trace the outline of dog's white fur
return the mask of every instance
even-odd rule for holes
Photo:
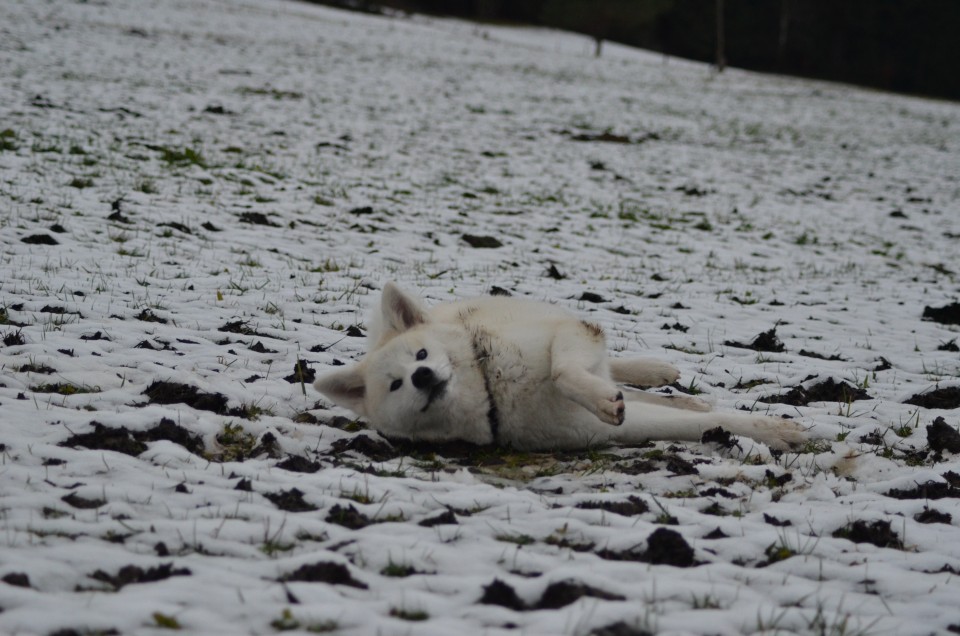
[[[739,413],[712,413],[704,402],[692,397],[670,397],[619,388],[616,383],[657,387],[676,381],[680,374],[673,366],[657,360],[608,358],[603,330],[554,305],[504,297],[488,297],[440,304],[428,310],[392,282],[384,286],[380,314],[370,332],[371,348],[358,364],[320,376],[314,387],[337,403],[368,419],[373,428],[388,437],[440,442],[458,440],[482,444],[497,443],[528,450],[577,449],[612,443],[632,444],[657,439],[698,441],[705,431],[719,426],[733,434],[747,436],[781,451],[806,439],[802,428],[790,420]]]

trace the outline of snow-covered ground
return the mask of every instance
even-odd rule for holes
[[[548,31],[486,27],[439,19],[364,16],[275,0],[3,0],[0,14],[0,634],[269,633],[282,630],[355,634],[930,634],[960,631],[960,458],[948,448],[960,422],[958,326],[921,318],[925,307],[949,307],[960,295],[960,105],[731,70],[718,77],[704,66],[609,45],[598,61],[587,38]],[[797,418],[817,441],[778,458],[743,438],[733,449],[714,442],[551,455],[451,448],[392,447],[320,398],[293,370],[300,358],[308,375],[361,355],[368,313],[391,278],[435,302],[494,290],[561,303],[604,325],[616,356],[649,352],[682,368],[681,384],[722,409],[748,408]],[[775,327],[783,351],[738,348]],[[913,406],[907,399],[937,389],[947,410]],[[501,248],[472,248],[463,236],[493,236]],[[794,404],[763,402],[800,386]]]

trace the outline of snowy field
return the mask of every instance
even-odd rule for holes
[[[490,27],[437,19],[364,16],[276,0],[3,0],[0,11],[0,634],[268,634],[282,631],[365,635],[934,634],[960,632],[960,305],[960,105],[822,83],[729,71],[611,46],[596,60],[589,39],[547,31]],[[672,391],[693,391],[722,410],[748,409],[791,417],[810,429],[811,442],[795,453],[776,455],[744,438],[557,454],[390,444],[318,396],[309,378],[362,354],[369,314],[387,280],[396,280],[431,303],[501,290],[570,307],[604,326],[614,355],[649,354],[673,362],[684,374]]]

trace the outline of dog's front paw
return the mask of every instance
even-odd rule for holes
[[[598,404],[597,415],[602,421],[615,426],[619,426],[623,423],[625,416],[625,405],[623,393],[618,391],[616,394],[607,399],[601,400]]]

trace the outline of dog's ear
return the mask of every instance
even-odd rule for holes
[[[364,403],[366,391],[362,364],[355,364],[345,369],[328,373],[318,378],[314,384],[316,389],[339,405],[348,409],[361,416],[366,415]]]
[[[400,334],[427,321],[426,312],[417,299],[405,293],[394,282],[388,282],[383,289],[381,304],[381,310],[383,323],[390,330]]]

